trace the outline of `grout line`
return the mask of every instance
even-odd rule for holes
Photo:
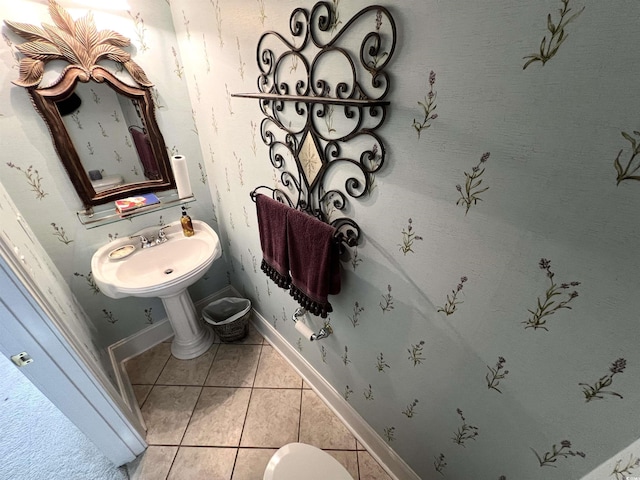
[[[218,344],[214,343],[211,348],[213,348],[213,345],[216,345],[216,350],[215,354],[214,354],[210,365],[205,376],[204,375],[203,388],[206,384],[206,382],[210,375],[214,364],[220,350],[220,344]]]
[[[297,441],[300,442],[301,425],[302,413],[303,394],[303,390],[301,386],[300,389],[300,404],[298,424],[298,432]]]
[[[167,471],[165,478],[165,480],[167,480],[171,471],[174,466],[180,448],[179,445],[173,457],[169,468]]]
[[[253,396],[253,392],[258,369],[262,355],[263,345],[261,345],[260,352],[258,358],[258,363],[257,363],[252,384],[250,388],[250,395],[249,400],[247,404],[247,409],[246,409],[238,443],[236,454],[236,458],[234,460],[234,464],[232,470],[231,479],[235,471],[237,460],[240,450],[241,446],[241,442],[244,432],[245,427],[250,405],[251,405],[251,400]],[[248,388],[247,386],[243,388]]]

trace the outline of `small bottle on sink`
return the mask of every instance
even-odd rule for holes
[[[181,224],[184,236],[189,237],[193,236],[194,235],[194,231],[191,218],[187,215],[186,209],[183,205],[182,210]]]

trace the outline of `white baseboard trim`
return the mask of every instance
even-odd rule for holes
[[[255,327],[263,336],[288,362],[345,425],[357,439],[388,473],[395,480],[422,480],[409,466],[356,411],[303,357],[263,316],[253,309],[252,321]]]
[[[145,425],[129,378],[124,366],[124,362],[171,338],[174,334],[168,319],[165,318],[142,330],[109,346],[107,350],[115,374],[117,386],[122,397],[129,408],[137,417],[143,425]],[[227,296],[237,296],[237,292],[230,285],[194,303],[198,314],[207,304]]]

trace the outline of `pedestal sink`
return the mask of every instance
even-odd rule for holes
[[[175,335],[171,349],[173,355],[180,359],[194,358],[206,352],[213,342],[213,334],[209,327],[203,324],[196,315],[195,307],[187,289],[204,275],[215,260],[221,256],[220,240],[214,230],[202,221],[193,220],[195,234],[189,238],[183,235],[180,221],[169,224],[163,228],[167,240],[162,243],[151,242],[152,246],[142,249],[140,236],[150,239],[157,236],[159,227],[152,227],[142,230],[129,238],[117,239],[103,246],[93,255],[91,265],[94,280],[104,294],[115,299],[129,296],[140,297],[159,297],[162,301]]]

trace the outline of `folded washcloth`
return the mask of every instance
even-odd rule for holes
[[[289,266],[287,244],[287,213],[294,210],[286,205],[259,193],[256,197],[256,204],[260,241],[263,254],[261,270],[279,286],[288,289],[291,281],[289,273]]]
[[[328,295],[339,293],[341,285],[339,256],[338,247],[334,237],[337,229],[301,211],[291,209],[287,216],[287,238],[289,265],[292,280],[290,293],[299,303],[311,313],[325,318],[333,309],[328,300]]]

